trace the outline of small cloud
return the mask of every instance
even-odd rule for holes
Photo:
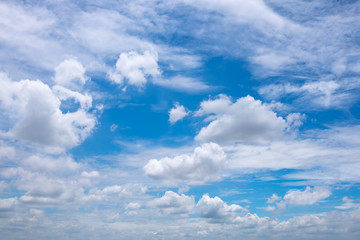
[[[88,178],[92,178],[99,177],[100,175],[98,171],[90,171],[92,172],[83,171],[81,174],[82,177]]]
[[[339,206],[335,206],[336,209],[345,210],[357,208],[360,208],[360,203],[358,202],[354,202],[356,201],[347,197],[343,197],[342,202],[343,200],[343,204]]]
[[[191,93],[202,92],[210,89],[210,86],[207,85],[203,82],[198,79],[189,77],[182,76],[178,75],[168,79],[159,78],[153,80],[153,83],[160,86],[167,88],[173,89],[182,92],[186,92]]]
[[[156,208],[160,209],[163,213],[170,214],[189,214],[193,209],[195,205],[194,198],[193,196],[189,196],[182,194],[178,194],[174,192],[170,191],[166,191],[164,195],[160,198],[155,199],[149,202],[148,205],[149,207]]]
[[[274,193],[271,197],[267,199],[267,203],[270,203],[271,204],[277,201],[281,200],[281,196],[280,198],[277,194]]]
[[[131,85],[138,87],[142,87],[148,82],[147,77],[158,78],[161,74],[157,61],[158,61],[158,57],[156,52],[152,51],[146,51],[142,54],[134,51],[127,52],[121,53],[116,63],[116,67],[114,71],[108,72],[108,78],[116,84],[123,85],[126,80],[126,84]],[[122,89],[126,92],[126,87]]]
[[[70,58],[65,60],[61,63],[55,68],[55,74],[54,78],[53,78],[56,84],[70,88],[77,88],[80,86],[84,85],[85,83],[89,78],[85,76],[85,71],[86,71],[82,64],[77,60],[74,58]]]
[[[196,207],[199,212],[201,217],[209,219],[212,221],[217,222],[221,222],[234,221],[234,219],[238,216],[239,212],[247,212],[247,210],[240,206],[235,204],[227,205],[223,200],[218,197],[211,198],[208,194],[204,194],[197,204]]]
[[[127,204],[125,208],[127,211],[133,211],[138,210],[141,206],[142,205],[136,202],[131,202]]]
[[[169,122],[172,124],[176,123],[176,122],[181,120],[189,114],[189,112],[185,110],[184,106],[180,105],[179,103],[175,103],[175,107],[170,110],[169,113]]]
[[[118,125],[114,124],[113,123],[110,127],[110,131],[112,132],[116,131],[116,130],[118,127]]]
[[[283,198],[285,202],[291,205],[312,205],[324,199],[329,197],[332,193],[331,192],[328,188],[316,187],[312,188],[308,186],[304,191],[298,190],[291,190],[287,192]]]

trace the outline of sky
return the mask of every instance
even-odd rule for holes
[[[60,0],[12,0],[0,2],[0,235],[3,240],[56,239],[94,240],[99,239],[245,239],[249,240],[274,239],[357,240],[360,232],[360,2],[355,0],[196,0],[138,0],[126,1],[106,0],[80,1]]]

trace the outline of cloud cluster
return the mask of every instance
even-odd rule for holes
[[[30,80],[12,81],[5,73],[0,73],[0,81],[3,86],[0,91],[0,106],[3,111],[2,115],[8,118],[13,125],[7,126],[11,129],[3,129],[10,138],[22,139],[58,148],[70,148],[79,144],[90,134],[96,123],[96,117],[87,112],[92,105],[92,99],[89,95],[67,89],[62,86],[57,85],[52,89],[46,84],[38,80]],[[74,111],[63,113],[61,109],[62,100],[72,99],[80,103],[80,107]],[[70,84],[74,78],[70,77],[60,83]],[[69,75],[73,69],[69,68],[66,73]],[[59,66],[63,69],[62,62]]]
[[[225,153],[220,146],[214,143],[206,143],[194,149],[194,153],[187,155],[185,154],[177,156],[173,158],[166,157],[158,160],[154,159],[150,160],[144,167],[144,170],[147,175],[155,179],[182,180],[187,180],[193,182],[200,182],[213,181],[219,179],[219,173],[224,167],[226,159]]]

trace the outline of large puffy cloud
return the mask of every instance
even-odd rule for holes
[[[124,79],[127,80],[127,84],[132,85],[139,87],[144,86],[147,81],[148,77],[156,78],[156,77],[160,76],[160,72],[157,61],[158,61],[158,55],[154,52],[146,51],[142,54],[132,51],[125,53],[121,53],[116,63],[116,67],[115,71],[109,73],[109,78],[114,82],[121,85],[124,83]]]
[[[144,167],[145,173],[149,176],[156,179],[169,179],[188,180],[194,182],[201,182],[219,179],[218,173],[224,168],[226,157],[224,152],[220,146],[214,143],[206,143],[196,148],[192,154],[188,155],[185,154],[177,156],[173,158],[166,157],[159,160],[155,159],[150,160]]]
[[[187,214],[191,213],[195,205],[194,198],[193,196],[187,196],[183,194],[181,194],[181,195],[171,191],[166,191],[164,195],[160,198],[155,199],[150,201],[148,204],[149,207],[156,208],[160,209],[163,212],[167,214]]]
[[[76,146],[86,138],[91,132],[95,125],[96,121],[95,117],[85,110],[91,106],[91,97],[80,94],[60,87],[57,92],[62,92],[61,96],[57,97],[49,86],[38,80],[34,81],[29,80],[11,81],[5,74],[1,74],[0,79],[2,86],[0,90],[0,107],[4,110],[3,116],[9,118],[13,124],[8,134],[12,137],[23,139],[59,148],[70,148]],[[72,97],[78,100],[82,107],[73,112],[62,113],[61,108],[61,100]]]
[[[233,221],[238,214],[239,211],[246,211],[245,209],[240,206],[235,204],[229,205],[225,203],[218,197],[211,198],[208,194],[204,194],[197,204],[196,207],[199,212],[201,217],[207,218],[212,220],[216,222],[221,221],[219,222],[226,221]]]
[[[201,116],[206,115],[210,115],[205,121],[210,121],[209,125],[203,128],[196,137],[197,140],[206,141],[213,141],[223,143],[241,142],[252,143],[264,142],[281,137],[283,132],[288,126],[287,122],[282,117],[278,117],[268,106],[250,96],[239,98],[234,104],[228,96],[224,95],[219,95],[217,99],[205,101],[201,102],[201,106],[196,115]]]

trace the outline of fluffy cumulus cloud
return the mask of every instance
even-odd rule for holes
[[[188,214],[192,212],[195,205],[194,197],[193,196],[189,196],[182,194],[178,194],[174,192],[170,191],[166,191],[164,195],[160,198],[159,198],[152,200],[148,203],[148,207],[153,208],[157,208],[164,213],[169,214]]]
[[[220,146],[214,143],[206,143],[196,148],[192,154],[184,154],[172,158],[166,157],[159,160],[155,159],[150,160],[144,167],[144,170],[147,175],[155,179],[182,180],[186,180],[194,182],[204,182],[218,179],[220,171],[224,168],[226,157],[224,152]]]
[[[327,198],[332,194],[330,190],[327,188],[315,187],[313,188],[309,187],[305,187],[307,188],[303,191],[299,190],[291,190],[287,192],[283,198],[285,202],[291,205],[312,205],[322,200]]]
[[[60,97],[46,84],[38,80],[31,80],[11,81],[5,74],[1,74],[0,79],[2,86],[0,93],[0,106],[3,111],[3,116],[8,117],[13,126],[7,126],[11,129],[4,129],[9,136],[59,148],[70,148],[76,146],[86,138],[91,132],[95,125],[96,121],[95,117],[86,111],[91,105],[91,97],[62,88],[56,90],[55,92],[61,92]],[[61,100],[73,97],[80,102],[81,107],[72,112],[63,113],[60,108],[61,106]]]
[[[210,123],[200,131],[196,138],[197,140],[204,141],[212,141],[222,143],[231,143],[235,142],[256,143],[263,142],[281,137],[283,132],[288,125],[285,120],[270,109],[270,107],[257,100],[250,96],[240,98],[235,102],[231,101],[230,97],[224,95],[220,95],[214,100],[203,101],[199,110],[195,114],[199,116],[210,115],[205,121],[209,121]]]
[[[181,120],[189,114],[189,112],[184,108],[185,107],[179,104],[180,103],[175,103],[175,105],[169,112],[169,122],[172,124],[176,123],[176,122]]]
[[[55,68],[55,73],[54,80],[56,84],[64,86],[70,88],[76,88],[77,86],[81,86],[85,84],[85,83],[88,79],[85,75],[85,71],[86,71],[82,64],[77,60],[73,58],[70,58],[65,60],[61,63]]]
[[[196,208],[199,213],[201,217],[209,219],[212,221],[217,222],[229,222],[234,221],[239,214],[239,213],[243,212],[243,213],[247,212],[247,210],[238,205],[234,204],[229,205],[224,202],[223,201],[223,200],[218,197],[211,198],[208,194],[206,194],[202,196],[202,197],[198,202],[196,206]]]
[[[332,193],[328,187],[316,187],[310,188],[312,187],[307,186],[305,190],[293,190],[295,189],[289,190],[283,197],[277,196],[279,195],[273,194],[269,199],[268,197],[267,203],[271,204],[276,203],[277,207],[281,209],[285,209],[287,205],[298,206],[312,205],[321,201],[329,197]],[[268,205],[267,210],[271,211],[275,210],[275,206],[269,206]]]
[[[109,78],[115,83],[120,85],[124,84],[125,79],[129,85],[133,85],[138,87],[142,87],[146,84],[148,77],[156,78],[160,76],[161,74],[157,61],[158,61],[158,57],[156,52],[152,51],[146,51],[142,54],[133,51],[121,53],[116,63],[116,67],[115,71],[110,71],[108,74]]]

